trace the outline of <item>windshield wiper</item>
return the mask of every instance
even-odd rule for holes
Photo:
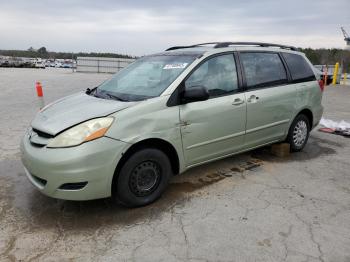
[[[91,89],[89,88],[87,88],[85,93],[89,95],[93,93],[91,92],[93,92],[98,88],[96,87],[95,87]]]
[[[113,99],[124,102],[129,102],[129,100],[123,99],[115,95],[113,95],[109,93],[105,93],[106,96]]]
[[[95,97],[101,98],[105,98],[108,97],[108,98],[116,100],[125,102],[129,102],[129,100],[124,99],[115,95],[113,95],[109,93],[105,92],[101,93],[101,92],[98,93],[97,87],[93,88],[94,89],[87,88],[86,93],[86,94],[91,95]]]

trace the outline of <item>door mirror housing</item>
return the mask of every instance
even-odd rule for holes
[[[206,88],[202,86],[194,86],[190,88],[192,89],[186,90],[182,93],[181,100],[181,101],[183,104],[191,102],[204,101],[209,99],[209,94]]]

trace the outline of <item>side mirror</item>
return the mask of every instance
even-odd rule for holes
[[[207,90],[207,89],[202,86],[195,86],[190,89],[183,92],[185,93],[182,94],[181,101],[182,103],[186,103],[200,101],[204,101],[209,99],[209,94]]]

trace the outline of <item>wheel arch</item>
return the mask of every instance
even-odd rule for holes
[[[304,108],[298,112],[292,120],[290,125],[289,128],[285,141],[289,143],[291,152],[298,152],[302,150],[306,144],[311,130],[313,125],[313,114],[311,110],[307,108]],[[302,116],[308,119],[309,123],[309,129],[303,142],[303,144],[299,145],[294,143],[296,143],[293,137],[293,133],[294,127],[293,123],[295,122],[296,124],[297,118],[300,116]]]
[[[287,138],[288,134],[293,122],[297,116],[301,115],[301,114],[305,115],[308,119],[310,123],[310,132],[313,127],[313,123],[314,117],[312,111],[308,108],[304,108],[300,110],[299,110],[297,114],[296,113],[292,119],[291,117],[287,131],[285,135],[285,139]]]
[[[169,142],[165,140],[157,138],[149,138],[140,141],[130,146],[122,156],[117,165],[113,176],[112,187],[112,195],[113,193],[113,188],[116,184],[118,179],[118,175],[122,167],[132,154],[142,149],[147,148],[155,148],[160,150],[167,155],[171,164],[172,170],[174,175],[179,173],[180,169],[180,162],[178,154],[174,146]]]
[[[310,126],[310,130],[311,130],[313,126],[313,122],[314,118],[312,111],[309,108],[305,108],[303,109],[297,114],[296,115],[293,120],[299,115],[303,114],[304,115],[308,118]]]

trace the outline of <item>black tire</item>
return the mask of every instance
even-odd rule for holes
[[[298,152],[302,150],[305,146],[308,140],[310,131],[310,125],[308,117],[302,114],[299,114],[294,120],[291,125],[288,134],[287,138],[287,142],[290,144],[290,148],[291,152]]]
[[[150,148],[148,149],[142,149],[136,152],[129,157],[120,170],[119,174],[117,174],[117,181],[113,188],[113,196],[116,200],[129,207],[134,207],[147,205],[159,198],[167,186],[172,173],[171,164],[166,154],[157,149]]]

